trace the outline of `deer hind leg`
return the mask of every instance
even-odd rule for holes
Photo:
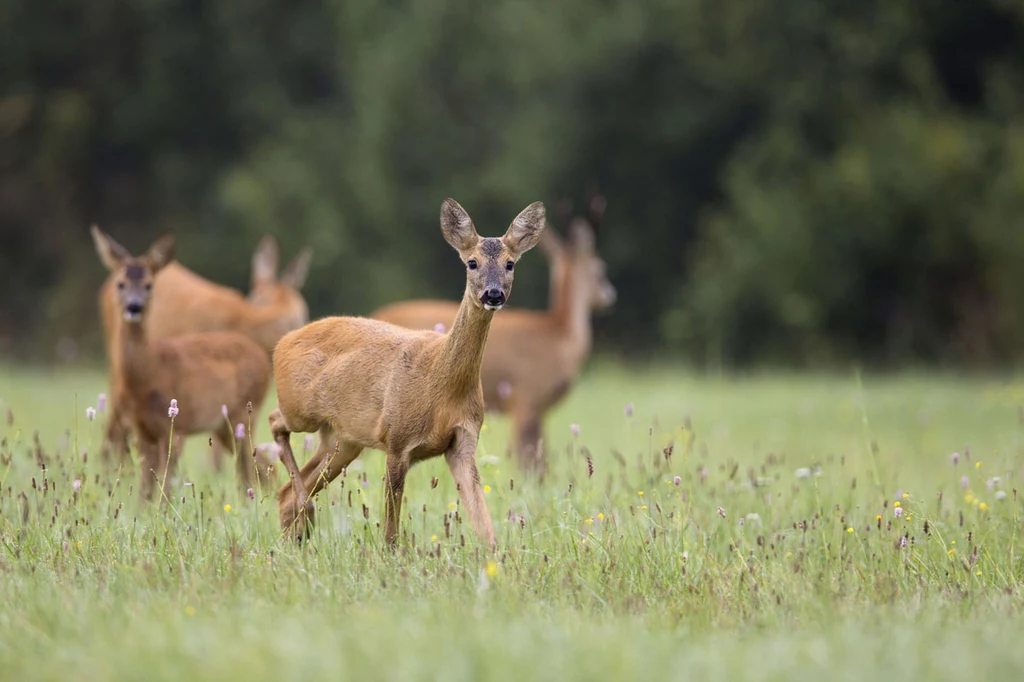
[[[320,430],[321,440],[316,452],[304,466],[294,480],[298,481],[299,486],[286,484],[279,490],[278,501],[282,529],[293,528],[295,537],[299,540],[308,536],[314,520],[314,508],[313,499],[317,493],[338,476],[361,452],[363,448],[357,444],[338,440],[328,426]]]
[[[126,426],[126,418],[120,406],[120,402],[116,398],[111,400],[109,414],[101,450],[101,459],[108,465],[118,466],[130,463],[128,438],[130,429]]]
[[[461,430],[457,434],[452,446],[445,454],[447,463],[457,486],[462,504],[466,509],[478,538],[485,541],[491,549],[496,547],[494,530],[485,501],[475,460],[478,433]]]
[[[541,446],[542,427],[540,411],[530,407],[517,409],[514,416],[514,451],[518,462],[521,468],[526,471],[532,471],[542,478],[546,470],[546,463]]]
[[[210,453],[214,469],[215,472],[220,473],[224,470],[224,453],[231,450],[231,446],[225,446],[219,437],[216,437],[212,443]]]
[[[161,473],[161,459],[160,454],[161,446],[159,441],[145,437],[140,434],[138,438],[138,445],[141,462],[140,470],[141,474],[140,483],[140,497],[145,500],[152,500],[157,482]]]
[[[394,547],[396,543],[400,521],[402,503],[403,499],[405,478],[409,468],[408,459],[399,455],[388,454],[387,459],[385,482],[385,500],[386,520],[385,541],[389,547]]]

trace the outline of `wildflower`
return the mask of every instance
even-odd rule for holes
[[[986,503],[981,503],[979,506],[979,510],[984,511],[988,508]]]
[[[804,467],[805,468],[800,468],[796,470],[795,475],[799,479],[807,478],[811,476],[811,469]]]
[[[855,530],[851,527],[848,527],[846,532],[850,534],[852,534],[854,531]]]
[[[102,413],[106,410],[107,397],[105,393],[100,393],[97,397],[97,412]]]
[[[975,467],[976,469],[980,469],[982,465],[982,463],[983,462],[980,461],[976,462]]]
[[[572,434],[574,437],[578,437],[580,433],[580,428],[578,424],[573,422],[570,426],[570,430]]]
[[[255,496],[254,490],[250,487],[251,488],[247,488],[247,495],[250,500],[254,500]]]
[[[438,539],[436,534],[431,536],[430,541],[432,543],[436,543]]]
[[[606,516],[602,513],[599,513],[597,517],[599,521],[603,521],[605,517]]]
[[[451,502],[449,506],[450,510],[450,511],[454,511],[456,507],[456,503],[455,502]]]
[[[483,488],[484,493],[490,493],[491,491],[491,487],[488,485],[484,485]]]
[[[196,612],[195,608],[191,606],[186,606],[184,610],[186,616],[191,617],[195,616]]]
[[[955,549],[952,549],[952,548],[947,551],[947,555],[952,557],[955,552]]]
[[[624,412],[626,417],[632,417],[634,409],[632,402],[625,405]]]
[[[478,461],[480,465],[485,466],[492,465],[496,465],[500,462],[500,458],[496,456],[492,455],[485,455],[487,456],[480,457]]]
[[[230,504],[225,504],[223,509],[225,513],[230,513],[232,508]]]
[[[894,517],[897,518],[901,518],[903,509],[900,507],[896,507],[894,510]]]
[[[79,479],[75,479],[72,484],[73,490],[77,492],[81,489],[82,485],[82,481]]]
[[[986,487],[988,491],[993,491],[995,487],[996,484],[995,479],[990,478],[986,482]]]
[[[313,449],[314,442],[314,438],[312,434],[307,434],[304,440],[304,444],[305,450],[309,451]]]
[[[170,404],[168,410],[168,415],[172,420],[178,415],[179,411],[178,405],[176,399],[171,399]]]
[[[229,412],[228,413],[228,408],[226,404],[222,404],[221,411],[222,415],[225,419],[228,418]]]
[[[976,576],[980,577],[982,574],[982,572],[980,570],[976,572]]]
[[[876,521],[881,521],[882,517],[881,515],[876,515]]]
[[[717,510],[718,515],[723,518],[726,518],[726,513],[723,507],[718,507]]]
[[[499,569],[498,564],[492,560],[487,563],[485,571],[488,578],[494,578],[497,574]]]
[[[902,495],[903,500],[904,499],[908,499],[909,497],[909,493],[904,492]]]
[[[894,503],[894,507],[899,508],[901,505],[902,504],[898,501],[895,501]]]
[[[501,399],[506,400],[511,396],[512,392],[512,385],[507,381],[503,380],[498,384],[497,388],[498,394]]]
[[[91,422],[95,419],[96,415],[96,410],[90,406],[86,408],[85,413],[87,420]]]
[[[245,425],[242,423],[238,423],[235,428],[235,437],[238,439],[243,439],[245,436]]]
[[[642,505],[641,509],[642,511],[646,511],[647,510],[647,506],[646,505]]]
[[[446,329],[444,324],[439,322],[434,325],[434,331],[441,334],[444,334]]]
[[[995,492],[995,499],[999,500],[1003,500],[1007,498],[1007,493],[1004,491],[1000,490]]]
[[[969,480],[967,476],[965,475],[961,477],[961,489],[966,490],[969,484]]]
[[[954,466],[958,465],[960,459],[960,455],[959,452],[954,452],[952,455],[952,462]]]
[[[589,525],[593,524],[594,519],[592,518],[586,518],[583,522]]]
[[[480,430],[482,432],[487,430],[488,429],[488,425],[485,423],[481,425]]]
[[[902,548],[906,548],[907,546],[907,540],[906,536],[901,537],[900,546]]]
[[[673,481],[672,481],[675,486],[678,486],[677,487],[681,485],[681,477],[677,475],[678,476],[674,476]]]
[[[708,469],[706,466],[701,468],[700,477],[703,480],[707,478],[709,473]]]

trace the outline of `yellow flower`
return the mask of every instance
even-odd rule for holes
[[[987,509],[987,505],[986,503],[982,503],[978,506],[981,511],[985,511]]]
[[[641,507],[642,511],[646,511],[648,506],[644,505]]]
[[[449,506],[450,510],[454,511],[456,507],[456,503],[455,502],[451,502]]]
[[[978,498],[974,498],[972,501],[972,504],[976,506],[977,506],[980,504],[980,500]]]
[[[906,518],[907,521],[911,520],[912,516],[912,514],[908,514]]]
[[[955,552],[955,549],[949,549],[947,553],[948,556],[952,556]]]
[[[968,493],[964,495],[965,502],[970,503],[972,500],[972,495],[969,493]]]
[[[975,464],[976,469],[980,469],[982,465],[982,462],[980,461]]]
[[[487,424],[482,424],[480,430],[482,432],[487,430],[488,426]]]
[[[438,538],[437,537],[436,535],[432,535],[430,539],[431,544],[432,543],[436,543]]]
[[[584,520],[584,523],[588,524],[592,524],[594,520],[592,519],[594,518],[588,518]]]
[[[979,576],[979,578],[982,574],[982,572],[980,570],[976,572],[976,576]]]
[[[882,516],[880,515],[876,515],[876,521],[880,521],[882,518]]]
[[[642,491],[638,491],[638,496],[642,497],[644,495],[644,491],[640,490]]]
[[[598,518],[599,521],[603,521],[605,517],[603,513],[599,513],[597,518]]]
[[[80,541],[79,542],[78,540],[77,545],[79,548],[82,546],[82,542]]]
[[[486,575],[490,578],[494,578],[497,574],[499,569],[498,564],[492,560],[487,563],[486,568]]]
[[[491,488],[489,485],[485,485],[482,490],[486,493],[490,493],[491,492]]]
[[[231,513],[230,512],[232,508],[230,504],[225,504],[224,507],[224,512],[229,513]]]
[[[898,501],[895,501],[894,503],[894,507],[900,507],[901,505],[902,504]]]
[[[185,615],[190,617],[195,616],[196,612],[195,608],[189,605],[185,607],[184,611]]]
[[[951,545],[955,545],[956,543],[956,542],[954,539],[952,542],[951,540]]]
[[[907,499],[909,498],[909,494],[905,492],[902,496],[903,499]]]
[[[855,530],[851,527],[848,527],[846,532],[852,534],[854,531]]]

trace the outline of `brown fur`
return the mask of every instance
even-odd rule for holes
[[[122,410],[137,438],[143,462],[141,492],[145,498],[152,497],[156,480],[162,480],[165,494],[167,482],[174,473],[184,437],[209,431],[226,450],[234,449],[233,424],[249,424],[247,405],[251,401],[254,413],[258,413],[269,386],[271,368],[268,354],[251,339],[239,333],[221,331],[185,334],[166,339],[150,339],[146,323],[158,273],[172,260],[174,238],[169,235],[156,242],[142,258],[134,258],[122,247],[94,226],[91,233],[101,260],[111,271],[122,318],[115,326],[118,371],[114,379]],[[238,480],[244,487],[253,480],[249,459],[240,449],[237,459]],[[179,412],[172,422],[167,412],[172,398],[177,401]],[[224,405],[228,408],[227,419],[221,412]]]
[[[293,527],[298,537],[305,536],[313,519],[312,498],[368,447],[387,453],[385,540],[393,546],[397,537],[405,476],[411,465],[443,453],[458,487],[461,500],[479,538],[494,546],[494,533],[475,465],[475,453],[484,411],[479,369],[493,313],[484,304],[502,305],[511,290],[513,271],[508,268],[537,243],[544,224],[544,204],[534,203],[521,212],[501,239],[480,239],[466,211],[455,201],[447,198],[441,208],[441,231],[467,265],[467,282],[461,306],[448,334],[409,330],[386,323],[359,317],[335,317],[319,320],[285,336],[274,351],[274,370],[280,408],[270,415],[271,428],[293,482],[280,488],[278,499],[282,528]],[[320,444],[314,456],[299,471],[290,446],[290,433],[319,431]]]
[[[201,277],[177,262],[170,262],[157,273],[153,281],[152,303],[144,324],[149,339],[165,339],[192,332],[236,331],[250,338],[269,355],[277,341],[286,333],[308,322],[308,306],[299,291],[305,282],[312,251],[307,247],[278,275],[278,247],[273,237],[267,235],[259,243],[252,259],[252,288],[248,299],[236,290],[222,286]],[[99,300],[108,364],[112,380],[109,418],[102,451],[104,459],[109,460],[113,449],[117,462],[125,462],[128,452],[126,437],[130,425],[123,407],[123,381],[118,331],[122,318],[116,287],[116,274],[112,273],[100,289]],[[222,469],[222,452],[219,441],[214,441],[212,452],[215,468]]]
[[[543,474],[545,465],[540,446],[543,416],[568,393],[591,349],[591,311],[608,308],[616,299],[615,287],[607,280],[604,263],[595,250],[593,229],[584,221],[578,219],[570,228],[571,240],[563,244],[549,227],[545,234],[552,271],[551,308],[546,312],[509,308],[493,321],[482,363],[481,376],[486,409],[510,414],[514,422],[513,451],[521,465]],[[420,300],[402,302],[386,306],[372,313],[371,317],[412,329],[432,329],[439,323],[449,326],[455,318],[459,306],[448,301]]]

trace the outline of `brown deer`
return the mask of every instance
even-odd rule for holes
[[[544,232],[545,250],[552,263],[551,307],[547,312],[508,308],[493,322],[482,363],[481,376],[486,410],[510,414],[514,422],[513,451],[522,466],[543,475],[546,466],[540,447],[544,414],[554,406],[568,393],[591,349],[591,311],[606,309],[614,304],[618,293],[606,276],[606,266],[595,249],[595,229],[600,223],[604,208],[604,198],[594,197],[590,202],[587,219],[577,218],[569,225],[570,240],[563,242],[550,227]],[[418,300],[387,305],[371,314],[372,318],[414,329],[433,329],[437,324],[448,325],[456,317],[457,305],[446,301]]]
[[[366,447],[385,451],[386,542],[392,547],[396,541],[406,474],[412,465],[443,453],[477,536],[493,547],[496,540],[476,469],[475,452],[484,415],[480,370],[486,340],[494,312],[504,306],[512,287],[515,262],[538,242],[545,223],[543,203],[536,202],[521,211],[501,238],[480,238],[469,215],[455,200],[448,198],[441,204],[440,223],[445,240],[458,252],[468,271],[462,302],[449,332],[416,331],[361,317],[333,317],[316,321],[283,337],[274,351],[274,371],[279,407],[268,418],[281,459],[293,479],[279,490],[278,501],[282,528],[293,528],[299,539],[307,535],[313,521],[312,498],[347,467]],[[313,457],[299,470],[290,446],[290,433],[319,431],[319,446]]]
[[[135,433],[143,463],[141,493],[146,498],[152,498],[155,480],[162,477],[165,494],[168,480],[174,473],[184,437],[201,432],[212,433],[221,446],[230,451],[233,447],[233,424],[247,422],[248,402],[257,414],[269,387],[271,368],[269,356],[256,342],[237,332],[221,331],[182,334],[166,339],[151,339],[147,323],[153,301],[157,274],[172,262],[174,245],[173,235],[166,235],[154,243],[143,257],[132,257],[127,250],[93,225],[91,232],[100,259],[113,275],[122,320],[115,328],[118,372],[115,376],[115,393],[121,400],[121,408]],[[249,459],[240,449],[237,459],[238,481],[245,487],[253,479]],[[171,400],[175,400],[173,428],[169,413]]]
[[[151,308],[144,322],[149,339],[164,339],[191,332],[220,331],[237,331],[251,338],[269,355],[277,341],[286,333],[309,322],[307,304],[299,291],[306,280],[312,253],[306,246],[278,276],[278,247],[274,237],[267,235],[260,240],[252,260],[251,292],[248,299],[236,290],[207,280],[175,261],[169,263],[154,277]],[[122,407],[123,399],[118,390],[122,386],[118,329],[123,315],[118,295],[116,274],[111,274],[100,289],[99,301],[108,363],[112,380],[109,417],[101,455],[109,462],[113,449],[116,462],[124,462],[128,454],[127,436],[129,424]],[[215,440],[212,449],[215,468],[221,470],[223,463],[220,442]]]

